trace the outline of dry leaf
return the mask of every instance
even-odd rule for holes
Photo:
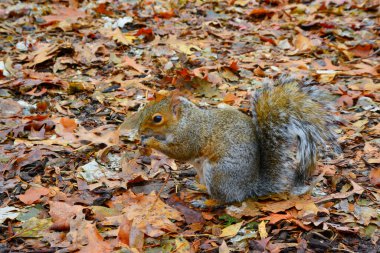
[[[265,221],[261,221],[258,226],[258,231],[260,235],[260,238],[263,239],[267,238],[268,236],[268,234],[266,230],[266,223]]]
[[[232,237],[236,235],[239,231],[243,223],[244,222],[241,222],[234,224],[227,227],[223,229],[221,235],[220,233],[219,237]]]
[[[28,205],[38,202],[42,196],[47,196],[45,195],[49,194],[49,189],[44,187],[38,187],[34,186],[34,187],[29,188],[25,193],[18,196],[19,200]]]

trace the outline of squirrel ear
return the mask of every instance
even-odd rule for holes
[[[182,98],[178,93],[173,93],[171,99],[171,106],[173,114],[178,117],[180,113],[180,108],[181,102],[182,104],[181,97],[183,100],[183,96]]]

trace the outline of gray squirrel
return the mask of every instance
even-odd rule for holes
[[[296,80],[289,78],[280,78],[272,85],[268,85],[253,97],[252,108],[252,117],[232,108],[224,108],[202,109],[184,97],[174,93],[160,100],[150,102],[141,110],[126,120],[120,127],[121,131],[133,128],[137,129],[141,137],[142,144],[159,151],[171,158],[191,163],[196,169],[202,185],[203,183],[211,197],[223,203],[239,202],[251,197],[257,197],[286,192],[297,194],[305,193],[305,182],[315,168],[318,154],[329,145],[337,152],[339,148],[334,131],[335,121],[325,100],[323,92],[312,86],[301,88]]]

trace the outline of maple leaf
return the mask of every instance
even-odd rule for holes
[[[167,205],[159,199],[157,195],[153,192],[147,196],[140,194],[135,195],[130,190],[123,195],[121,200],[124,206],[123,211],[127,220],[132,221],[132,226],[138,229],[144,233],[152,237],[157,237],[164,234],[165,231],[174,232],[178,231],[178,227],[173,223],[169,220],[172,219],[182,221],[183,219],[180,213],[176,210]],[[110,203],[113,205],[117,202],[117,198]],[[111,203],[116,202],[113,204]]]

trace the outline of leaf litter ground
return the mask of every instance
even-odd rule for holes
[[[0,242],[0,252],[272,252],[379,252],[380,123],[379,42],[379,5],[377,1],[342,0],[294,1],[279,0],[267,1],[234,0],[224,1],[183,0],[173,1],[40,1],[22,2],[7,0],[0,3]],[[339,116],[344,119],[339,131],[343,154],[336,158],[325,156],[312,177],[316,185],[312,194],[294,198],[279,196],[261,200],[250,200],[216,210],[197,210],[188,203],[205,195],[185,188],[189,180],[194,180],[195,172],[191,167],[143,149],[134,141],[123,143],[118,139],[117,129],[121,122],[149,100],[155,92],[179,89],[195,102],[205,107],[225,103],[249,114],[249,95],[261,86],[264,78],[275,78],[282,74],[291,74],[300,80],[305,78],[334,95]]]

